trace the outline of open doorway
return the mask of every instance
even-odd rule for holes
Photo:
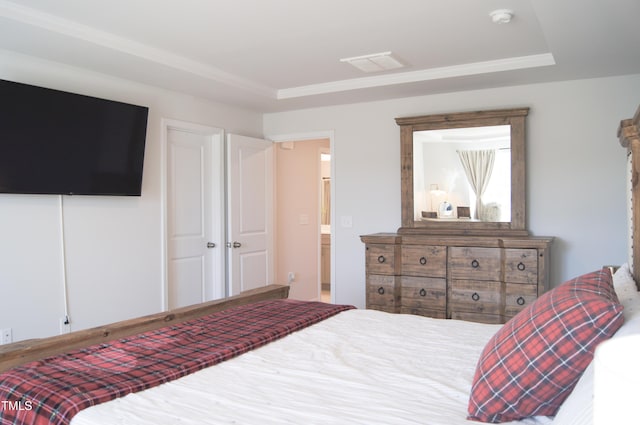
[[[288,283],[291,287],[289,297],[293,299],[325,301],[331,302],[331,242],[330,225],[322,225],[323,221],[330,220],[331,212],[330,200],[331,170],[330,162],[321,160],[321,153],[330,154],[330,139],[326,138],[289,141],[276,143],[275,156],[275,220],[276,224],[275,237],[275,274],[277,283]],[[329,190],[324,193],[325,181],[329,184]],[[329,202],[323,202],[323,194],[328,196]],[[327,213],[323,214],[323,206],[328,207]]]

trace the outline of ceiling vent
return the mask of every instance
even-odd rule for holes
[[[367,73],[385,71],[395,69],[402,68],[404,65],[392,56],[390,52],[385,52],[381,53],[378,53],[354,57],[340,59],[341,62],[348,63],[360,70]]]

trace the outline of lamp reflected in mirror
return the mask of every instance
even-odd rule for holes
[[[447,200],[447,192],[440,189],[438,184],[430,184],[430,188],[427,194],[429,200],[430,210],[421,212],[422,219],[450,219],[455,218],[453,205]]]

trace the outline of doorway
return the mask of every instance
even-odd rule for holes
[[[275,180],[276,202],[276,282],[290,284],[290,298],[304,300],[331,301],[332,277],[331,258],[331,239],[330,224],[322,225],[323,217],[323,187],[331,188],[331,161],[321,161],[321,153],[329,154],[331,150],[331,138],[303,138],[276,143],[275,155],[276,159],[276,176]],[[331,218],[331,189],[325,191],[328,201],[324,203],[325,208],[325,222]]]
[[[274,275],[274,222],[273,218],[274,204],[274,144],[266,140],[233,134],[227,134],[227,258],[228,262],[227,271],[229,290],[228,294],[233,295],[273,283]]]
[[[224,250],[223,246],[224,220],[223,130],[174,120],[162,120],[162,163],[164,179],[162,192],[165,202],[163,252],[165,271],[163,298],[163,309],[171,309],[223,297],[225,293],[224,286]]]
[[[225,240],[225,225],[228,217],[225,213],[225,179],[224,130],[165,119],[162,124],[162,166],[163,184],[162,193],[165,210],[163,216],[163,238],[164,287],[162,303],[165,309],[222,297],[228,294],[225,287],[227,268],[224,261],[229,255],[226,242],[235,242]],[[297,140],[293,142],[275,143],[273,150],[275,161],[274,189],[276,200],[273,210],[275,214],[275,237],[270,239],[277,245],[273,247],[275,264],[265,267],[276,275],[272,283],[291,284],[290,298],[305,300],[320,300],[331,301],[335,299],[333,234],[325,231],[325,271],[322,279],[322,235],[321,230],[322,178],[320,152],[332,153],[333,132],[323,132],[312,135],[271,137],[273,141]],[[175,166],[174,153],[187,151],[172,151],[173,139],[188,138],[187,145],[203,143],[202,147],[187,149],[192,165],[179,166],[191,179],[191,183],[181,185],[188,188],[198,187],[199,192],[213,196],[202,205],[186,206],[175,197],[179,193],[174,191],[177,173],[168,169]],[[176,249],[185,239],[180,231],[176,232],[174,220],[176,215],[199,210],[199,217],[212,217],[210,237],[204,229],[188,229],[194,236],[194,246],[206,248],[189,259],[175,255]],[[283,173],[284,155],[277,155],[286,151],[290,153],[289,174]],[[298,195],[288,196],[282,185],[282,180],[296,188]],[[205,199],[206,195],[200,196],[185,190],[179,196],[192,200]],[[190,173],[199,170],[212,170],[212,176],[201,179]],[[188,276],[181,281],[198,283],[183,292],[180,288],[180,275]],[[333,217],[333,181],[329,190],[329,215]],[[304,151],[308,153],[312,163],[307,163],[295,156]],[[203,222],[198,217],[184,219],[185,226]],[[210,179],[210,190],[193,183]],[[208,276],[200,274],[202,270],[211,270],[212,283],[208,281]],[[203,265],[209,256],[213,258],[213,268]],[[211,166],[194,166],[201,161],[211,161]],[[329,180],[334,167],[327,161],[328,175]],[[325,282],[325,294],[322,298],[322,282]],[[209,208],[210,214],[201,208]]]

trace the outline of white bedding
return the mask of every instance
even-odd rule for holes
[[[451,320],[439,320],[410,315],[391,314],[370,310],[350,310],[236,358],[164,385],[90,408],[79,413],[72,421],[72,425],[141,424],[320,424],[389,424],[467,425],[478,422],[466,421],[468,396],[477,360],[484,345],[501,326]],[[520,422],[528,424],[551,423],[550,419],[541,417]]]

